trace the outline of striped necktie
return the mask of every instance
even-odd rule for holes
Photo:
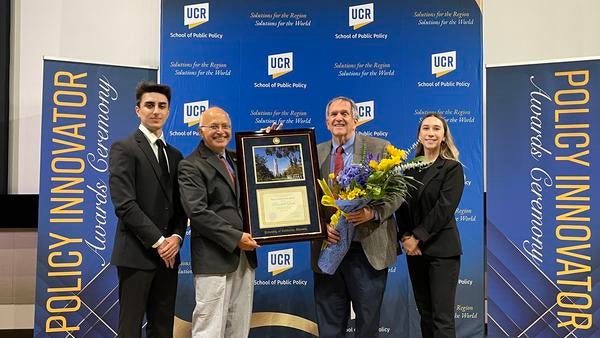
[[[219,155],[219,158],[228,174],[232,183],[235,183],[234,172],[233,174],[232,170],[227,162],[227,161],[223,155]]]

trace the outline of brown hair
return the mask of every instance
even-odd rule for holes
[[[417,139],[418,139],[421,127],[424,120],[429,117],[434,117],[441,121],[443,126],[445,140],[442,140],[440,147],[440,156],[445,159],[449,159],[458,160],[459,156],[459,152],[456,146],[447,122],[443,117],[443,116],[437,113],[429,113],[422,118],[419,123],[417,131]],[[424,149],[422,143],[418,142],[416,149],[415,156],[424,156]]]

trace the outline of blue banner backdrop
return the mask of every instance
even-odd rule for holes
[[[38,231],[38,250],[34,337],[115,337],[118,316],[118,295],[116,271],[110,264],[116,220],[108,189],[108,152],[113,141],[125,137],[134,131],[139,122],[135,114],[135,89],[138,82],[144,80],[156,81],[157,70],[56,60],[44,60],[39,214]]]
[[[593,184],[593,154],[594,140],[591,136],[593,127],[600,119],[594,112],[599,108],[594,96],[600,91],[599,83],[595,81],[595,75],[600,74],[600,60],[581,60],[487,68],[487,225],[488,309],[489,337],[599,337],[599,325],[592,317],[599,314],[600,290],[592,287],[599,281],[598,269],[600,249],[592,246],[595,215],[599,214],[590,204],[598,190]]]
[[[324,123],[325,106],[330,98],[340,95],[351,97],[358,103],[361,116],[360,133],[389,139],[396,146],[408,148],[415,142],[418,121],[425,114],[438,111],[447,118],[456,137],[466,175],[465,192],[456,215],[464,245],[464,252],[458,288],[456,314],[459,337],[482,337],[484,316],[483,259],[482,98],[482,42],[481,9],[475,0],[444,0],[374,1],[370,3],[339,1],[246,1],[236,0],[201,2],[171,0],[161,2],[161,81],[173,87],[174,93],[166,138],[186,155],[194,150],[199,141],[196,120],[209,105],[219,105],[231,114],[235,131],[256,130],[275,121],[283,121],[287,128],[315,127],[319,143],[331,137]],[[256,281],[252,337],[311,337],[317,334],[314,311],[312,274],[310,270],[308,243],[266,245],[258,251],[259,260]],[[407,275],[404,256],[390,270],[380,330],[382,337],[418,337],[418,318]],[[182,249],[184,261],[180,269],[180,285],[177,310],[182,336],[188,332],[194,302],[188,245]],[[278,264],[277,257],[289,258],[289,264]]]

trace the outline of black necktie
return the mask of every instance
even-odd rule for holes
[[[169,183],[170,179],[168,165],[165,153],[165,146],[164,142],[160,139],[159,138],[156,142],[156,143],[158,147],[158,159],[159,165],[161,169],[161,180],[165,180],[163,182],[167,184]]]

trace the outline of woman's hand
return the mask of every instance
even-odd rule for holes
[[[419,247],[418,248],[419,240],[412,235],[404,238],[402,242],[403,249],[406,251],[407,255],[411,256],[422,255],[422,254]]]

